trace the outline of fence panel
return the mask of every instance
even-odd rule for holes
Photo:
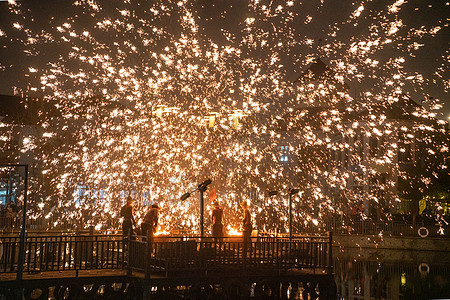
[[[170,272],[180,272],[233,271],[248,267],[253,270],[264,269],[270,269],[275,272],[284,272],[291,269],[316,268],[329,269],[331,261],[330,257],[330,241],[328,237],[299,237],[287,238],[265,237],[255,237],[246,242],[241,238],[224,238],[216,241],[211,238],[175,238],[171,237],[157,238],[149,245],[144,237],[134,237],[130,244],[130,266],[133,270],[144,271],[148,273],[157,272],[168,274]]]
[[[30,273],[48,271],[80,270],[97,269],[109,269],[122,268],[124,263],[123,254],[123,244],[121,237],[91,236],[41,236],[39,237],[27,237],[25,241],[24,272]],[[17,272],[19,246],[19,237],[0,237],[0,273],[12,273]]]

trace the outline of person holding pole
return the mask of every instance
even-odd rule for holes
[[[158,215],[159,207],[155,202],[150,208],[144,217],[143,222],[141,226],[142,231],[142,235],[146,236],[152,243],[153,240],[153,236],[156,231],[157,231],[158,223]]]
[[[215,242],[221,242],[222,239],[224,235],[223,232],[223,223],[222,225],[223,210],[220,206],[218,201],[217,200],[213,202],[213,208],[211,217],[212,229],[212,233]]]
[[[248,205],[246,201],[244,201],[240,203],[241,208],[242,207],[244,215],[243,220],[243,233],[244,251],[245,256],[248,249],[250,252],[251,244],[249,248],[249,246],[250,240],[251,242],[252,223],[251,216]]]
[[[130,196],[128,196],[126,202],[127,202],[121,209],[120,216],[123,217],[122,229],[123,235],[124,237],[128,237],[130,235],[130,231],[132,233],[133,228],[136,224],[135,220],[134,220],[132,203],[134,202],[133,198]]]

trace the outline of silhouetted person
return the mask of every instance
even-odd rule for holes
[[[223,216],[223,210],[220,206],[218,201],[213,202],[213,209],[211,217],[212,229],[212,234],[214,238],[215,242],[220,241],[221,241],[223,236],[224,236],[223,231],[223,226],[222,222]]]
[[[244,250],[244,254],[246,254],[247,250],[250,250],[249,244],[251,240],[250,241],[252,229],[252,223],[250,211],[249,211],[247,202],[245,201],[244,201],[240,203],[241,208],[242,207],[244,215],[243,220],[243,234]]]
[[[142,231],[142,235],[147,236],[148,239],[152,241],[154,233],[157,231],[158,223],[158,215],[159,207],[157,204],[153,204],[148,211],[144,217],[143,222],[141,225]]]
[[[121,209],[121,211],[120,216],[124,218],[123,220],[122,227],[123,234],[124,236],[128,236],[133,229],[133,224],[135,227],[135,220],[134,220],[132,204],[134,201],[131,196],[127,196],[127,202]]]
[[[14,225],[13,219],[14,221],[14,214],[13,206],[10,204],[9,203],[6,207],[5,215],[6,223],[6,227],[9,228],[13,228],[13,223]]]
[[[422,212],[422,216],[425,222],[430,223],[431,223],[433,219],[433,215],[429,205],[427,204],[425,209]]]

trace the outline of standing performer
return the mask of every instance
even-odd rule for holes
[[[157,229],[158,225],[158,212],[160,208],[157,204],[153,204],[148,211],[144,217],[142,225],[141,224],[142,230],[142,235],[147,236],[148,240],[152,240],[153,236]]]
[[[244,249],[244,253],[245,255],[248,249],[250,252],[251,244],[249,249],[249,246],[252,229],[252,224],[251,215],[246,201],[244,201],[240,203],[241,208],[242,207],[244,215],[243,222],[243,233]]]
[[[131,230],[132,233],[133,228],[136,224],[135,220],[134,220],[132,204],[134,201],[131,196],[127,196],[127,202],[121,209],[120,216],[124,218],[123,220],[122,229],[124,238],[125,237],[129,235]]]
[[[224,234],[223,233],[223,223],[222,225],[223,210],[220,206],[218,201],[216,199],[213,204],[213,209],[211,217],[212,229],[212,234],[214,238],[215,242],[223,240],[222,239]]]

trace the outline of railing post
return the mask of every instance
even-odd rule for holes
[[[333,274],[333,260],[332,243],[332,235],[333,237],[332,231],[329,231],[329,260],[328,271],[330,275]]]
[[[200,189],[200,238],[203,239],[204,235],[204,201],[203,196],[204,190],[202,189]]]
[[[147,237],[145,247],[144,261],[145,265],[144,264],[145,272],[145,279],[150,279],[150,259],[151,255],[152,247],[150,239],[150,234],[147,234]]]
[[[25,250],[26,224],[27,202],[28,177],[28,165],[24,165],[25,169],[24,188],[24,197],[22,211],[22,224],[20,236],[19,252],[18,263],[18,268],[16,280],[20,281],[21,279],[22,281],[23,273],[23,268],[25,256]]]
[[[128,243],[127,248],[128,256],[127,254],[128,259],[127,268],[127,275],[132,275],[131,260],[131,253],[130,249],[131,245],[132,231],[134,230],[130,229],[128,233]]]

